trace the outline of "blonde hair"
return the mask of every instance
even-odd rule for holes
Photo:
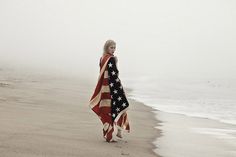
[[[109,47],[110,46],[114,44],[115,46],[116,44],[117,43],[113,40],[110,39],[106,41],[103,48],[103,55],[104,55],[109,51],[107,51]]]

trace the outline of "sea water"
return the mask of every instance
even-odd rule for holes
[[[172,113],[178,113],[190,116],[207,118],[217,120],[222,122],[236,125],[236,79],[160,79],[153,77],[146,77],[124,78],[123,81],[126,87],[132,89],[129,95],[129,97],[141,102],[156,109],[167,112]]]
[[[206,138],[206,141],[212,141],[211,137],[215,137],[218,144],[206,148],[203,142],[198,148],[182,145],[178,142],[178,137],[173,138],[172,136],[176,130],[168,129],[168,123],[166,127],[162,125],[161,130],[165,133],[163,139],[156,139],[153,143],[157,146],[156,153],[162,153],[160,155],[173,157],[182,156],[183,149],[187,150],[183,151],[190,156],[197,156],[199,152],[212,153],[208,156],[226,156],[235,156],[236,152],[234,151],[236,147],[235,143],[236,139],[236,79],[161,79],[153,77],[146,77],[141,77],[123,78],[123,86],[132,90],[128,92],[128,97],[144,103],[146,105],[163,112],[176,113],[175,116],[181,114],[186,116],[195,117],[206,118],[218,121],[231,127],[223,128],[219,127],[197,127],[191,126],[188,132],[185,127],[180,129],[187,131],[178,136],[187,135],[187,139],[193,137],[197,138],[199,134],[203,134],[207,136],[199,136]],[[173,151],[169,150],[170,141],[173,146],[179,146],[181,149]],[[192,145],[194,143],[197,145],[199,141],[192,141]],[[216,151],[211,150],[214,146],[218,150]],[[154,128],[158,128],[161,126],[157,126]],[[186,138],[185,136],[179,138]]]

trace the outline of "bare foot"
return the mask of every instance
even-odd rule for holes
[[[113,142],[117,142],[119,141],[112,139],[114,140],[109,141],[113,143]]]
[[[110,140],[106,140],[108,143],[117,142],[117,140],[113,139],[112,140],[108,141]]]
[[[122,138],[122,136],[118,134],[116,136],[120,138]]]
[[[122,138],[121,131],[118,131],[117,135],[116,136],[120,138]]]

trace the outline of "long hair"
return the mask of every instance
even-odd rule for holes
[[[103,48],[103,55],[105,55],[108,51],[109,46],[114,45],[112,44],[116,45],[116,42],[113,40],[110,39],[106,41]]]

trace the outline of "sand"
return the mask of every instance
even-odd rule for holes
[[[80,157],[115,157],[120,156],[139,157],[154,157],[159,156],[153,150],[155,147],[152,142],[160,135],[160,130],[154,128],[158,123],[152,111],[153,109],[133,100],[129,99],[130,104],[130,108],[127,113],[129,117],[131,132],[123,134],[123,139],[119,139],[117,143],[107,143],[102,136],[102,124],[96,115],[88,106],[88,102],[97,82],[90,82],[84,79],[76,78],[66,78],[59,76],[49,76],[18,73],[5,73],[1,69],[0,86],[0,157]]]
[[[157,141],[155,142],[158,147],[156,151],[160,155],[166,157],[200,157],[198,156],[205,157],[236,157],[236,125],[228,124],[207,118],[193,117],[186,116],[182,114],[169,113],[160,111],[155,111],[160,121],[158,128],[162,130],[163,136],[159,137]]]

